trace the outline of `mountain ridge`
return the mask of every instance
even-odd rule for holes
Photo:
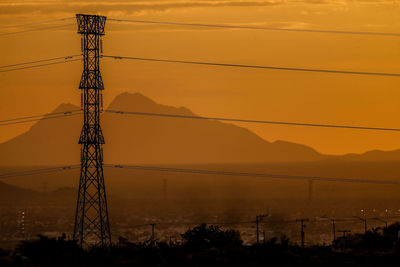
[[[270,142],[260,137],[246,128],[229,123],[212,120],[195,120],[175,118],[154,117],[109,113],[103,113],[102,118],[102,128],[106,141],[104,153],[105,162],[125,164],[131,163],[152,164],[185,164],[273,162],[306,162],[330,159],[370,161],[383,160],[400,160],[400,150],[386,151],[375,150],[360,154],[330,155],[325,155],[308,146],[281,140]],[[78,140],[82,125],[82,116],[69,116],[58,119],[39,120],[26,132],[0,144],[0,165],[57,165],[74,164],[79,162],[79,149]],[[114,98],[106,110],[118,110],[196,116],[191,110],[185,107],[175,107],[158,103],[151,99],[139,93],[122,93]],[[62,103],[53,112],[62,112],[80,109],[76,106],[68,103]]]

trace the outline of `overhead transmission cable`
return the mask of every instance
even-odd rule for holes
[[[198,225],[202,224],[213,225],[235,225],[246,224],[255,223],[255,221],[242,221],[222,222],[209,222],[205,221],[189,222],[182,221],[180,222],[156,222],[155,220],[154,224],[159,225]],[[152,225],[148,223],[146,224],[141,224],[133,225],[129,228],[138,228],[145,227],[150,225]]]
[[[176,22],[160,21],[138,20],[119,19],[113,18],[108,18],[107,21],[122,22],[135,23],[140,24],[167,25],[180,26],[201,27],[212,28],[235,29],[263,30],[272,31],[295,32],[317,33],[336,34],[360,35],[383,36],[387,36],[400,37],[400,33],[380,32],[351,31],[331,30],[302,29],[295,29],[272,27],[247,26],[239,25],[217,24],[190,23]]]
[[[47,66],[60,64],[73,62],[82,60],[83,59],[80,58],[76,59],[64,60],[55,62],[40,64],[36,65],[28,66],[21,67],[8,69],[2,70],[0,70],[0,72],[9,72],[22,70]]]
[[[121,169],[139,170],[150,171],[170,172],[183,173],[198,174],[211,175],[220,175],[229,176],[250,177],[265,178],[276,179],[303,180],[321,181],[334,182],[355,183],[372,184],[400,185],[400,181],[378,180],[355,179],[345,178],[333,178],[329,177],[307,176],[286,175],[278,174],[254,173],[241,172],[223,171],[199,169],[176,168],[155,166],[133,165],[105,164],[102,166],[107,167]],[[80,168],[80,164],[75,164],[73,165],[69,165],[57,167],[30,170],[0,174],[0,178],[6,178],[40,174],[55,172]]]
[[[240,119],[221,117],[209,117],[190,115],[169,114],[163,113],[138,112],[131,111],[110,110],[105,110],[104,112],[124,115],[125,114],[129,115],[148,116],[155,117],[178,118],[185,119],[208,120],[226,121],[247,123],[268,124],[282,125],[295,126],[319,127],[332,128],[340,128],[362,130],[392,131],[399,132],[400,128],[385,128],[379,127],[357,126],[345,125],[323,124],[310,123],[294,122],[276,121],[256,120]]]
[[[80,168],[80,165],[78,164],[74,164],[76,165],[70,165],[58,167],[46,168],[37,169],[22,171],[6,173],[0,174],[0,179],[5,178],[18,177],[22,176],[26,176],[40,174],[50,173],[62,171],[75,169]]]
[[[81,110],[70,110],[72,111],[58,112],[45,114],[39,115],[29,116],[25,117],[21,117],[13,119],[4,120],[0,121],[0,126],[4,126],[18,124],[31,122],[43,120],[61,118],[79,115],[83,113]]]
[[[52,26],[43,27],[39,28],[35,28],[23,30],[18,31],[6,32],[0,33],[0,36],[3,36],[12,35],[24,33],[31,32],[47,30],[63,28],[65,28],[65,27],[74,25],[76,24],[70,23],[69,24],[65,24]]]
[[[35,22],[22,24],[12,25],[5,25],[1,27],[3,28],[17,28],[29,26],[45,24],[56,22],[69,20],[74,19],[76,18],[74,17],[66,17],[64,18],[54,19],[50,20]]]
[[[277,179],[311,180],[316,181],[341,182],[350,183],[377,184],[396,185],[400,185],[400,182],[396,181],[380,180],[351,179],[347,178],[332,178],[326,177],[304,176],[285,175],[277,174],[254,173],[234,172],[209,170],[189,169],[185,169],[165,167],[148,166],[132,165],[124,165],[104,164],[104,167],[121,168],[139,170],[151,171],[174,172],[195,174],[218,175],[238,176]],[[48,173],[74,169],[80,168],[79,163],[74,165],[70,165],[58,167],[29,170],[16,172],[6,173],[0,174],[0,178],[7,178],[31,175]]]
[[[278,174],[256,173],[225,171],[198,169],[177,168],[156,166],[134,165],[105,164],[104,163],[104,167],[108,167],[115,168],[137,170],[152,171],[167,172],[184,173],[193,174],[216,175],[232,176],[245,177],[252,177],[263,178],[276,179],[299,180],[308,180],[317,181],[336,182],[353,183],[374,184],[400,185],[400,181],[378,180],[355,179],[347,178],[336,178],[328,177],[308,176],[286,175]]]
[[[358,126],[346,125],[324,124],[309,123],[297,122],[277,121],[255,120],[244,119],[240,119],[221,117],[210,117],[191,115],[170,114],[164,113],[137,112],[133,111],[116,110],[105,110],[102,112],[123,115],[133,115],[150,117],[173,118],[185,119],[206,120],[227,121],[245,123],[268,124],[280,125],[295,126],[315,127],[330,128],[340,128],[347,129],[364,130],[383,131],[387,131],[400,132],[400,128],[386,128],[380,127]],[[29,122],[35,121],[39,121],[43,119],[52,119],[78,115],[82,114],[82,110],[78,109],[76,110],[72,110],[61,112],[50,113],[9,119],[4,120],[0,120],[0,126],[10,125]]]
[[[80,57],[83,55],[79,54],[75,54],[77,55],[74,55],[58,57],[51,58],[38,60],[26,62],[12,64],[6,65],[0,65],[0,68],[7,68],[12,67],[25,65],[29,65],[37,63],[53,61],[62,59],[66,60],[71,59],[76,57]]]
[[[228,63],[206,62],[196,61],[167,59],[155,58],[131,57],[123,56],[103,55],[101,56],[105,58],[120,59],[124,59],[142,61],[158,62],[169,63],[190,64],[199,65],[204,65],[222,67],[231,67],[253,69],[264,69],[273,70],[290,71],[311,72],[322,73],[341,74],[358,75],[377,76],[396,77],[400,77],[400,73],[373,72],[355,71],[338,70],[330,69],[301,68],[289,67],[272,66],[258,65],[252,65],[236,64]]]
[[[64,115],[71,114],[69,113],[81,112],[81,110],[79,109],[75,110],[72,110],[61,112],[48,113],[36,115],[20,117],[9,119],[4,120],[0,120],[0,123],[11,122],[16,121],[29,119],[42,117],[47,116],[60,115]]]
[[[165,222],[153,221],[154,224],[159,225],[198,225],[202,224],[213,225],[230,225],[251,224],[256,223],[255,219],[250,221],[243,221],[221,222],[208,222],[206,221],[188,222],[183,221],[179,222]],[[341,218],[336,218],[327,217],[323,219],[319,219],[315,218],[309,221],[311,223],[331,223],[332,218],[337,222],[357,222],[360,220],[357,218],[349,218],[345,217]],[[285,219],[281,220],[273,220],[267,219],[269,220],[264,220],[257,222],[260,224],[277,224],[275,223],[286,224],[297,223],[296,220]],[[144,224],[139,224],[131,226],[131,228],[137,228],[148,227],[152,223],[146,223]],[[381,219],[395,219],[399,218],[399,216],[385,216]],[[369,220],[380,219],[378,216],[373,218],[365,218]]]

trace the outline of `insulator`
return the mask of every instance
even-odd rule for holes
[[[83,46],[84,48],[83,42],[83,38],[81,38],[81,52],[83,52]]]
[[[102,55],[103,52],[102,39],[100,39],[100,49]]]

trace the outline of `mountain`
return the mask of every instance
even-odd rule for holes
[[[129,163],[168,164],[176,163],[180,164],[235,163],[268,162],[307,162],[333,158],[355,160],[383,158],[388,159],[400,159],[399,152],[373,152],[362,155],[347,155],[343,157],[332,157],[321,154],[308,146],[282,141],[268,142],[247,129],[232,124],[209,120],[200,120],[105,113],[102,116],[102,128],[106,143],[104,147],[104,162],[109,163],[118,163],[125,164]],[[12,139],[0,145],[0,165],[6,166],[15,165],[61,165],[78,163],[80,147],[78,141],[82,125],[82,116],[70,116],[57,119],[46,119],[38,121],[27,132]],[[197,116],[187,108],[162,105],[138,93],[133,94],[123,93],[115,98],[109,106],[109,110],[133,111]],[[61,104],[54,112],[61,112],[78,109],[78,107],[70,104]]]
[[[6,142],[0,144],[0,155],[1,165],[5,166],[16,165],[61,165],[79,162],[79,147],[78,142],[81,124],[81,116],[72,116],[55,119],[43,119],[34,124],[28,131]],[[62,104],[52,112],[62,112],[79,109],[79,107],[69,104]]]
[[[46,192],[42,192],[30,189],[26,187],[22,187],[14,185],[1,181],[0,182],[0,207],[9,207],[7,208],[18,206],[30,206],[34,204],[47,204],[45,205],[54,204],[58,204],[61,206],[68,202],[74,203],[76,200],[77,193],[76,189],[69,187],[62,187],[57,189],[53,191]]]
[[[2,200],[7,199],[8,199],[14,196],[20,198],[24,198],[24,197],[28,198],[37,196],[39,193],[29,189],[25,189],[20,187],[8,184],[1,181],[0,182],[0,195]]]
[[[400,150],[385,151],[379,150],[373,150],[363,153],[359,154],[355,154],[353,153],[340,156],[336,157],[337,159],[349,161],[399,161],[400,159]]]
[[[113,162],[129,163],[133,162],[150,163],[211,163],[256,162],[304,161],[317,160],[325,157],[307,146],[281,141],[269,143],[247,129],[230,124],[217,121],[143,116],[114,114],[108,113],[103,119],[104,133],[108,144],[105,155],[105,161]],[[197,116],[189,110],[183,107],[178,108],[159,104],[140,94],[131,94],[125,93],[116,97],[107,109],[114,110],[121,110],[192,116]]]
[[[106,143],[104,147],[104,154],[105,162],[114,163],[189,163],[279,162],[310,161],[326,158],[308,146],[283,141],[267,142],[247,129],[219,121],[166,118],[108,113],[103,113],[102,118],[102,125]],[[79,149],[78,140],[81,128],[82,116],[71,116],[58,119],[40,120],[30,128],[27,132],[4,143],[0,144],[0,159],[1,165],[55,165],[74,164],[79,162]],[[140,94],[123,93],[115,98],[107,109],[114,110],[134,111],[197,116],[189,110],[183,107],[178,108],[159,104]],[[54,112],[62,112],[79,108],[70,104],[61,104]]]
[[[0,205],[1,207],[5,207],[13,205],[23,205],[24,203],[31,202],[38,199],[40,197],[40,193],[32,190],[19,187],[2,182],[0,182]]]

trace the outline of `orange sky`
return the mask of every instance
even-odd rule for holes
[[[128,61],[105,59],[101,63],[105,86],[104,97],[106,104],[123,91],[140,92],[160,103],[185,107],[202,116],[220,116],[249,119],[363,125],[382,127],[400,127],[398,119],[400,99],[399,78],[354,76],[260,70],[251,70]],[[387,72],[400,72],[397,65],[400,60],[400,37],[387,37],[243,30],[209,29],[124,24],[108,21],[106,29],[106,35],[103,41],[104,54],[143,57],[153,57],[234,63]],[[216,23],[297,28],[363,31],[400,32],[400,1],[376,1],[372,0],[354,1],[319,0],[305,1],[286,0],[276,1],[67,1],[17,1],[0,1],[0,25],[6,26],[73,16],[79,12],[91,12],[115,18],[202,23]],[[79,106],[80,96],[77,88],[82,69],[80,62],[0,74],[0,119],[50,112],[61,103],[69,102]],[[334,154],[365,151],[375,149],[387,150],[400,148],[400,133],[370,132],[362,131],[248,124],[240,124],[255,132],[268,141],[285,140],[309,145],[321,152]],[[2,65],[80,53],[80,40],[74,24],[63,29],[14,35],[0,36],[0,61]],[[30,125],[22,125],[2,127],[0,133],[0,142],[26,131]],[[1,32],[20,29],[2,28]]]

